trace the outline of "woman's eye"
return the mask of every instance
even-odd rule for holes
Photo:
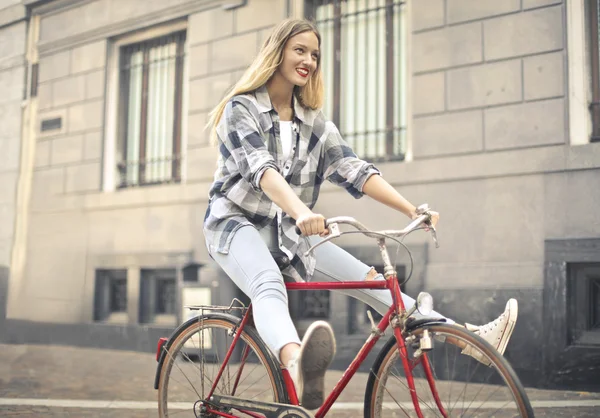
[[[302,48],[296,48],[295,50],[299,53],[303,53],[304,52]]]

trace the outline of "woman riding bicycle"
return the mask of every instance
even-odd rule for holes
[[[278,24],[264,43],[256,59],[211,114],[209,125],[219,148],[218,166],[210,192],[210,200],[204,223],[204,232],[209,253],[233,281],[252,300],[255,325],[262,338],[292,376],[302,405],[309,410],[319,407],[324,399],[324,374],[335,354],[335,341],[332,329],[326,322],[318,321],[310,326],[301,342],[290,317],[284,277],[295,280],[342,281],[382,280],[382,275],[330,242],[318,247],[313,257],[304,255],[309,246],[328,234],[322,215],[313,212],[322,182],[327,180],[344,188],[356,199],[366,195],[414,219],[417,209],[385,181],[375,166],[358,158],[341,136],[335,125],[326,119],[321,110],[324,92],[320,53],[321,38],[314,24],[305,20],[289,19]],[[516,321],[518,303],[512,298],[501,316],[491,323],[478,327],[466,324],[468,328],[482,337],[503,353]],[[346,292],[384,314],[392,303],[390,293],[371,290],[352,290]],[[287,255],[291,263],[281,271],[273,256],[273,252]],[[415,300],[403,294],[404,305],[412,306]],[[438,222],[439,214],[430,211],[432,226]],[[295,231],[295,226],[303,232],[301,237]]]

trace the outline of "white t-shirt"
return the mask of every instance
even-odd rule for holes
[[[292,121],[280,121],[280,137],[282,148],[283,157],[284,161],[288,161],[292,157],[293,143],[293,134]],[[288,170],[286,170],[286,175]]]

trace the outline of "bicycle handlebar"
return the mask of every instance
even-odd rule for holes
[[[430,208],[425,204],[418,207],[417,210],[418,217],[413,220],[403,230],[390,230],[374,231],[370,230],[355,218],[346,216],[333,217],[325,220],[325,227],[327,228],[334,229],[324,241],[324,242],[339,236],[342,234],[337,228],[337,224],[344,224],[351,225],[366,236],[368,237],[380,239],[384,236],[395,237],[401,237],[406,235],[420,227],[423,223],[427,223],[430,219]],[[433,239],[437,247],[439,247],[436,231],[434,227],[430,225],[428,227],[432,234]],[[300,235],[301,231],[297,226],[295,231]]]

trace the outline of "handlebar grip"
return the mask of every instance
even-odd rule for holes
[[[295,231],[298,235],[302,235],[302,233],[299,227],[297,226],[295,227]],[[327,228],[328,226],[328,220],[326,219],[324,219],[324,227]]]

